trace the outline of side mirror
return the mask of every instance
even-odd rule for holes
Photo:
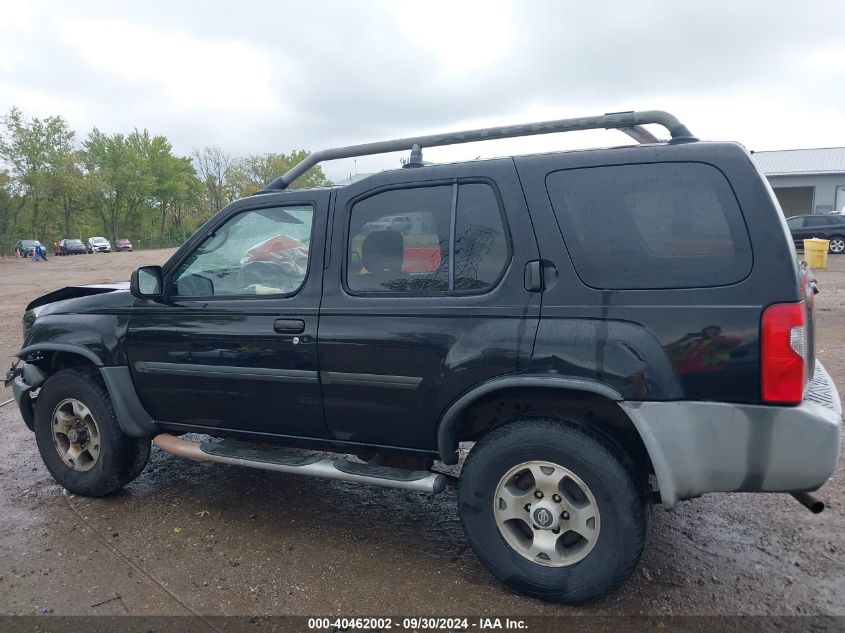
[[[163,274],[160,266],[145,266],[139,268],[133,272],[130,281],[130,291],[133,296],[140,299],[157,300],[163,298]]]

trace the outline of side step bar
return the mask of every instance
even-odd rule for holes
[[[229,440],[201,444],[179,438],[169,434],[159,434],[152,439],[154,445],[171,454],[200,461],[207,461],[267,470],[403,489],[434,494],[442,492],[448,480],[444,475],[425,471],[417,471],[352,462],[347,460],[334,460],[301,454],[255,448],[244,448]]]

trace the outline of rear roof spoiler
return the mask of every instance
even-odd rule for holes
[[[324,161],[408,150],[418,151],[422,148],[452,145],[482,141],[592,129],[619,129],[641,143],[654,143],[660,141],[642,126],[648,124],[658,124],[668,129],[672,142],[684,142],[697,140],[677,118],[668,112],[656,110],[608,113],[600,116],[584,117],[516,125],[484,128],[466,131],[444,133],[362,144],[322,150],[311,153],[287,172],[264,187],[259,193],[282,190],[286,189],[310,168]]]

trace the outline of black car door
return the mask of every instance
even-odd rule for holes
[[[791,234],[794,244],[798,247],[803,247],[803,239],[810,236],[805,233],[804,225],[806,216],[794,216],[787,219],[787,224]]]
[[[436,425],[442,412],[456,397],[491,377],[518,371],[528,364],[539,317],[540,295],[526,290],[523,279],[527,262],[538,259],[536,242],[512,159],[462,165],[421,167],[378,174],[339,191],[334,208],[330,261],[325,271],[324,294],[321,308],[319,358],[326,419],[331,435],[338,440],[429,450],[435,446]],[[395,229],[391,218],[404,218]]]
[[[133,308],[127,328],[126,351],[134,383],[145,408],[166,427],[228,430],[260,434],[325,437],[317,361],[317,329],[326,220],[330,193],[327,189],[264,196],[234,204],[202,229],[205,234],[173,257],[164,268],[167,299],[159,303],[140,301]]]
[[[802,231],[802,239],[809,238],[827,239],[830,237],[833,223],[829,216],[821,215],[809,215],[804,217],[804,225]]]

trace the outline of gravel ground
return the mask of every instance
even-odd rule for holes
[[[573,609],[547,604],[508,591],[486,572],[469,549],[457,517],[455,491],[432,496],[182,460],[154,449],[148,468],[127,490],[100,500],[65,495],[44,469],[31,434],[24,426],[14,405],[0,407],[0,427],[6,440],[0,456],[0,615],[68,614],[203,615],[241,614],[356,615],[496,614],[503,615],[845,615],[845,520],[845,479],[842,467],[820,493],[830,506],[824,514],[814,516],[786,495],[710,495],[683,503],[673,512],[656,511],[649,545],[637,572],[621,590],[598,602]],[[29,299],[67,284],[125,280],[137,265],[164,262],[170,250],[54,258],[46,263],[0,262],[0,358],[9,361],[21,342],[20,315]],[[845,258],[832,256],[828,270],[817,272],[822,291],[817,300],[817,352],[839,386],[845,385],[845,361],[840,354],[845,336]]]

